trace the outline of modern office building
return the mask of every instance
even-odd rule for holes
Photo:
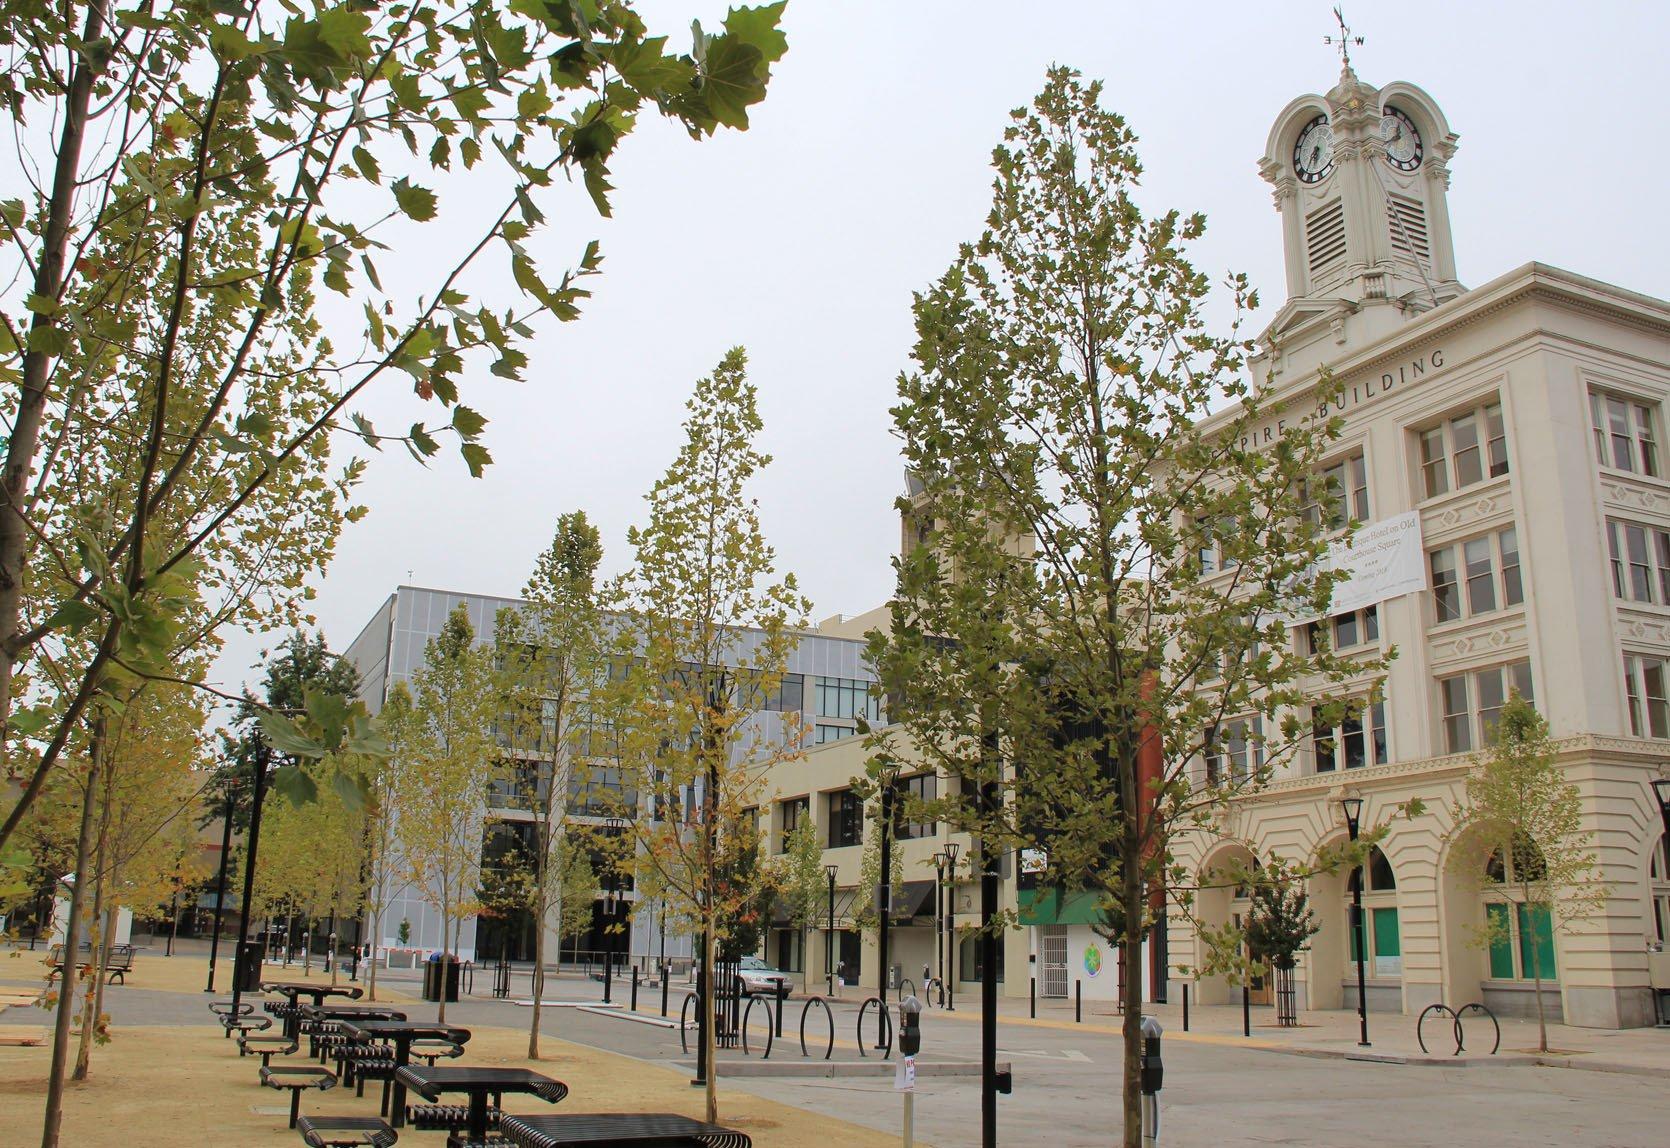
[[[796,728],[811,747],[853,737],[874,677],[862,662],[862,639],[807,631],[789,657],[786,675],[768,708],[748,715],[742,741],[762,740],[779,744]],[[344,654],[361,674],[361,696],[374,713],[381,709],[395,683],[410,680],[450,613],[462,603],[479,642],[490,641],[499,610],[522,608],[519,600],[402,586],[384,602]],[[633,911],[629,938],[605,940],[599,920],[587,936],[564,938],[565,951],[597,952],[605,948],[639,957],[689,958],[690,937],[665,929],[656,905],[640,905]],[[400,884],[382,918],[382,935],[375,940],[383,948],[416,955],[441,947],[441,922],[418,884]],[[590,768],[576,767],[568,801],[568,816],[578,821],[598,822],[608,803],[595,800],[600,789],[620,790],[620,777],[605,767]],[[511,785],[495,783],[487,792],[480,815],[494,832],[530,832],[534,815],[522,807]],[[526,959],[532,955],[531,920],[511,930],[511,958]],[[479,921],[466,921],[458,944],[461,957],[477,957]],[[403,943],[397,935],[402,921],[407,922],[409,935]],[[480,956],[497,957],[497,942]],[[548,937],[547,952],[554,954],[557,946]],[[484,847],[490,847],[491,832],[484,835]]]
[[[1660,451],[1670,384],[1670,304],[1533,262],[1467,291],[1458,283],[1446,200],[1457,139],[1435,101],[1407,82],[1373,88],[1347,68],[1331,92],[1297,98],[1276,118],[1261,165],[1282,221],[1289,298],[1263,334],[1253,370],[1273,399],[1303,410],[1324,369],[1344,384],[1334,403],[1346,426],[1330,464],[1351,514],[1404,556],[1415,575],[1360,609],[1291,630],[1297,644],[1325,626],[1337,651],[1396,652],[1372,705],[1368,674],[1345,690],[1366,699],[1360,716],[1332,729],[1316,723],[1307,750],[1258,792],[1234,799],[1216,834],[1191,834],[1174,845],[1191,870],[1206,871],[1237,851],[1303,861],[1347,831],[1340,800],[1361,798],[1363,824],[1377,824],[1411,797],[1425,800],[1424,815],[1395,820],[1364,884],[1368,1008],[1415,1014],[1431,1003],[1484,1003],[1500,1014],[1525,1015],[1533,1006],[1526,906],[1498,904],[1462,866],[1454,813],[1473,754],[1486,745],[1508,690],[1517,688],[1548,719],[1566,777],[1578,787],[1610,894],[1604,912],[1566,934],[1538,931],[1549,1014],[1583,1026],[1628,1027],[1655,1020],[1648,981],[1670,926],[1670,872],[1652,780],[1665,774],[1670,731],[1670,463]],[[1348,875],[1311,880],[1308,897],[1323,926],[1296,970],[1300,1008],[1356,1008],[1356,964],[1348,942]],[[1200,774],[1239,767],[1259,751],[1249,720],[1220,729],[1221,760],[1196,762]],[[1203,893],[1198,912],[1211,925],[1246,915],[1249,904],[1232,889]],[[1167,939],[1173,975],[1198,963],[1191,923],[1174,916]],[[1509,935],[1475,948],[1476,927],[1499,913]],[[1197,985],[1199,1001],[1223,1001],[1239,990],[1220,978]],[[1284,418],[1256,430],[1256,446],[1280,439]]]

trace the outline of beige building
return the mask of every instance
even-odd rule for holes
[[[1315,729],[1299,758],[1281,765],[1267,788],[1233,801],[1218,838],[1197,834],[1176,844],[1183,863],[1207,870],[1249,841],[1257,855],[1304,859],[1346,832],[1340,799],[1361,797],[1365,824],[1377,823],[1408,798],[1424,798],[1425,814],[1395,822],[1365,884],[1369,1009],[1416,1013],[1429,1004],[1483,1002],[1503,1015],[1531,1008],[1530,949],[1520,936],[1525,907],[1488,906],[1468,875],[1457,871],[1453,810],[1465,775],[1510,687],[1530,697],[1550,722],[1568,778],[1579,787],[1611,894],[1603,915],[1542,948],[1551,1013],[1579,1026],[1622,1027],[1653,1023],[1649,973],[1670,928],[1670,888],[1659,808],[1650,785],[1670,759],[1670,459],[1662,450],[1670,375],[1670,304],[1532,262],[1468,291],[1458,284],[1445,199],[1457,140],[1432,98],[1408,83],[1373,89],[1347,70],[1332,92],[1298,98],[1277,119],[1259,170],[1272,183],[1285,237],[1289,299],[1262,337],[1255,376],[1270,378],[1271,397],[1302,411],[1323,367],[1343,381],[1344,432],[1330,465],[1352,515],[1402,551],[1404,576],[1360,608],[1322,621],[1338,650],[1397,651],[1383,680],[1384,701],[1338,729]],[[1297,971],[1300,1008],[1356,1007],[1355,963],[1347,941],[1348,884],[1343,874],[1311,881],[1310,900],[1324,926]],[[1173,918],[1167,945],[1174,984],[1198,958],[1190,924]],[[1199,912],[1211,924],[1245,913],[1247,904],[1225,889],[1202,896]],[[1483,950],[1468,943],[1488,912],[1506,918],[1512,939]],[[1198,1000],[1225,1001],[1233,989],[1222,981],[1198,983]],[[1227,728],[1225,756],[1260,752]],[[1287,418],[1258,429],[1255,443],[1276,442]]]

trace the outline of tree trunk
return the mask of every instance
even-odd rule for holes
[[[373,1002],[377,1000],[376,976],[377,966],[376,956],[379,944],[382,911],[379,905],[372,905],[370,915],[370,934],[369,943],[361,943],[365,951],[368,967],[367,976],[368,984],[367,999]]]
[[[63,946],[63,963],[47,1089],[43,1127],[42,1148],[58,1148],[64,1087],[70,1035],[71,1003],[74,993],[73,982],[79,945],[79,920],[82,898],[81,874],[85,872],[91,851],[95,794],[102,755],[103,723],[95,719],[89,756],[89,769],[76,853],[76,879],[71,889]]]
[[[1121,864],[1122,887],[1120,899],[1124,921],[1121,949],[1125,968],[1122,1029],[1123,1043],[1122,1083],[1124,1148],[1141,1148],[1141,1057],[1143,1049],[1142,1022],[1142,924],[1144,913],[1142,878],[1143,872],[1141,800],[1135,754],[1120,754],[1117,760],[1120,776],[1123,834]]]
[[[716,922],[711,903],[711,888],[710,903],[703,922],[702,983],[706,986],[705,999],[700,1003],[707,1021],[702,1027],[702,1039],[706,1068],[705,1101],[706,1123],[718,1124],[717,1090],[716,1031],[717,1004],[719,999],[715,977]]]
[[[1526,912],[1526,919],[1533,976],[1535,1001],[1539,1033],[1539,1052],[1545,1053],[1549,1052],[1543,995],[1537,932],[1534,913]]]
[[[104,918],[105,874],[107,863],[107,835],[110,812],[108,792],[101,803],[98,841],[94,852],[93,901],[91,915],[92,930],[89,937],[89,965],[93,973],[83,993],[76,1061],[70,1078],[78,1082],[87,1079],[90,1067],[90,1050],[97,1018],[97,991],[103,966],[107,935]],[[77,880],[78,884],[84,879],[78,869]]]

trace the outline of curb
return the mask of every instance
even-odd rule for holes
[[[721,1079],[755,1077],[796,1078],[895,1077],[898,1062],[888,1061],[775,1061],[721,1062],[717,1074]],[[980,1077],[983,1069],[978,1062],[919,1062],[916,1066],[916,1077]],[[998,1072],[1011,1072],[1010,1062],[998,1062]],[[679,1061],[681,1067],[694,1071],[694,1061]]]

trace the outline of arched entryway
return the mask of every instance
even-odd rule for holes
[[[1540,975],[1545,1018],[1552,1024],[1562,1020],[1559,952],[1551,915],[1546,905],[1528,904],[1516,884],[1521,868],[1540,866],[1541,854],[1531,842],[1506,852],[1492,848],[1468,833],[1451,843],[1443,870],[1440,910],[1445,966],[1445,1003],[1457,1008],[1480,1001],[1500,1016],[1530,1018],[1536,1015],[1536,981]]]
[[[1357,1009],[1357,945],[1350,926],[1354,891],[1361,883],[1363,911],[1363,970],[1369,1011],[1403,1012],[1402,924],[1399,911],[1396,873],[1387,855],[1376,846],[1371,847],[1366,868],[1318,874],[1309,881],[1308,894],[1321,926],[1312,941],[1305,965],[1304,999],[1310,1009]]]
[[[1251,904],[1246,886],[1230,879],[1229,872],[1236,869],[1249,870],[1257,867],[1258,861],[1243,845],[1231,844],[1214,851],[1199,868],[1200,888],[1196,896],[1197,917],[1200,927],[1218,930],[1233,924],[1244,924]],[[1238,977],[1222,974],[1209,977],[1197,977],[1196,990],[1200,1004],[1222,1004],[1240,1000],[1241,981]],[[1261,978],[1254,986],[1253,998],[1267,1004],[1268,988]],[[1196,932],[1196,968],[1206,961],[1205,943]]]

